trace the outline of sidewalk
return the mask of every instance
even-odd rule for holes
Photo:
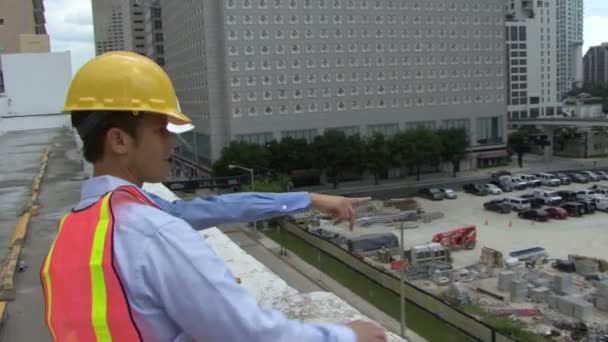
[[[547,160],[542,156],[528,154],[524,155],[523,168],[517,167],[516,157],[513,158],[513,163],[508,166],[481,169],[470,171],[458,172],[457,177],[453,177],[451,172],[443,172],[427,174],[421,174],[420,181],[416,181],[416,176],[409,176],[406,178],[402,178],[382,180],[379,185],[373,185],[373,178],[356,181],[351,181],[341,182],[338,189],[333,189],[332,184],[296,188],[295,191],[305,191],[322,193],[327,194],[351,194],[412,187],[444,185],[454,183],[469,182],[477,181],[490,178],[492,173],[501,170],[507,170],[514,173],[530,173],[549,172],[567,170],[579,170],[608,169],[608,158],[593,158],[581,159],[560,157],[554,156]]]

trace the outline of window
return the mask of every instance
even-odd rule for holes
[[[477,118],[477,143],[481,145],[493,144],[497,144],[502,143],[503,137],[503,129],[502,124],[503,120],[502,117],[487,117],[483,118]]]
[[[388,123],[390,124],[368,125],[367,128],[367,134],[371,136],[372,135],[376,133],[380,133],[386,137],[394,136],[399,130],[399,124],[397,123]]]

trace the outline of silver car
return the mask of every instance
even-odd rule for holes
[[[446,199],[456,199],[457,197],[457,195],[455,191],[451,189],[445,188],[440,188],[439,191],[443,194]]]

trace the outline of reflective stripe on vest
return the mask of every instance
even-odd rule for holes
[[[61,220],[58,234],[50,249],[41,269],[41,274],[46,304],[46,322],[55,341],[141,341],[140,335],[130,313],[128,302],[114,264],[113,254],[114,208],[126,204],[140,203],[157,207],[134,187],[121,187],[105,195],[92,206],[84,210],[71,212]]]

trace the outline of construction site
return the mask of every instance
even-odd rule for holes
[[[358,209],[355,231],[349,231],[346,226],[336,226],[323,215],[304,214],[293,217],[297,224],[310,233],[339,246],[374,267],[400,277],[402,272],[407,281],[417,287],[449,302],[482,320],[486,317],[498,317],[521,323],[524,329],[537,335],[565,341],[575,340],[608,341],[608,250],[602,248],[608,244],[608,238],[604,232],[608,214],[601,212],[545,222],[522,219],[512,213],[501,213],[484,210],[483,203],[496,197],[481,197],[459,192],[456,200],[432,201],[416,197],[370,202]],[[569,190],[579,190],[583,185],[572,185],[563,187]],[[516,191],[507,197],[521,196],[525,191]],[[402,230],[404,239],[399,239]]]

